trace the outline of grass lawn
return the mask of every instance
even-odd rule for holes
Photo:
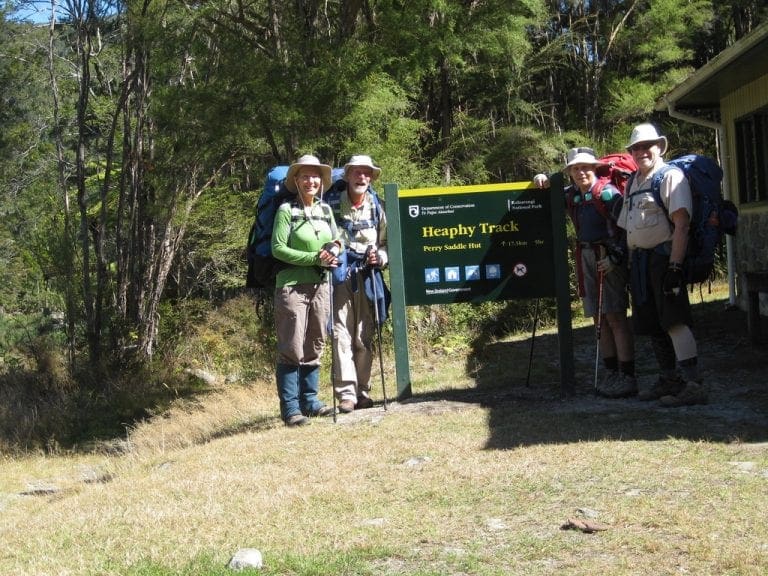
[[[575,325],[576,395],[560,398],[555,334],[543,329],[535,339],[532,380],[526,385],[531,338],[518,337],[413,360],[413,398],[348,415],[317,420],[307,427],[289,430],[280,424],[272,381],[226,387],[195,404],[183,404],[128,431],[120,450],[4,458],[0,479],[0,575],[227,575],[229,558],[240,548],[259,548],[265,561],[261,574],[320,575],[454,575],[643,574],[760,575],[768,573],[768,413],[765,348],[748,346],[743,311],[727,311],[721,298],[695,305],[703,374],[712,387],[710,405],[667,410],[635,399],[603,400],[591,394],[594,342],[590,325]],[[655,377],[647,343],[637,341],[641,385],[649,385]],[[593,533],[561,528],[570,517],[599,523],[607,529]],[[395,390],[388,361],[390,393]]]

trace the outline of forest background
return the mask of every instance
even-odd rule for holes
[[[205,2],[66,0],[62,3],[10,2],[0,14],[0,270],[0,449],[13,451],[67,444],[119,434],[127,424],[160,411],[175,398],[204,392],[213,383],[210,374],[226,374],[228,386],[271,379],[273,338],[268,304],[257,309],[244,289],[244,243],[267,168],[309,152],[338,167],[353,153],[369,153],[383,169],[383,180],[408,187],[529,180],[535,172],[560,169],[569,146],[593,145],[600,154],[623,148],[633,124],[652,120],[670,138],[672,156],[691,151],[716,155],[713,132],[654,113],[654,105],[664,93],[768,18],[765,0],[486,1],[398,0],[238,0]],[[409,323],[419,328],[419,341],[427,346],[445,346],[451,335],[485,331],[495,336],[528,327],[531,301],[492,304],[409,308]]]

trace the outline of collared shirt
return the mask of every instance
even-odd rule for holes
[[[649,173],[644,177],[637,172],[625,192],[625,198],[617,224],[627,231],[627,244],[629,248],[651,249],[672,239],[673,227],[668,215],[680,209],[684,209],[692,215],[692,199],[690,187],[684,173],[675,167],[664,174],[660,187],[660,197],[667,211],[655,201],[651,187],[654,174],[666,164],[660,156]]]
[[[384,266],[388,263],[387,242],[387,223],[383,208],[380,212],[380,217],[377,229],[373,224],[376,218],[374,201],[370,192],[366,191],[362,201],[356,206],[352,204],[347,191],[341,194],[339,207],[342,223],[340,229],[345,247],[359,254],[364,254],[369,245],[374,245],[378,252],[378,256]]]

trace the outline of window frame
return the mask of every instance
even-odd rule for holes
[[[739,193],[739,204],[750,204],[762,202],[768,202],[768,105],[735,120],[735,146]]]

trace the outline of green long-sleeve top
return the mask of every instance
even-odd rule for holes
[[[311,207],[303,207],[300,202],[286,202],[279,206],[275,216],[271,245],[273,256],[288,265],[276,275],[276,287],[303,284],[317,284],[328,280],[327,269],[322,268],[319,253],[321,249],[326,243],[340,240],[340,235],[335,223],[330,206],[316,198]]]

